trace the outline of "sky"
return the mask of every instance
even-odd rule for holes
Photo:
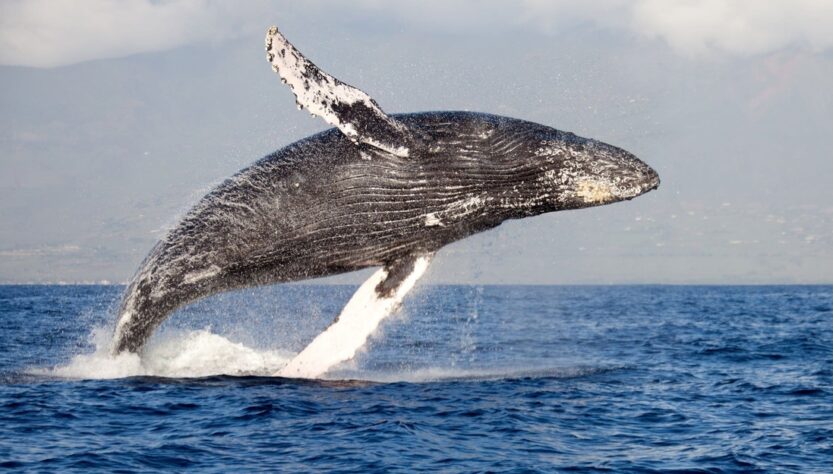
[[[285,2],[1,0],[0,17],[0,283],[128,281],[148,251],[200,197],[226,177],[272,151],[329,127],[295,108],[292,93],[278,81],[265,59],[263,37],[273,23],[308,57],[329,73],[371,94],[387,113],[467,109],[531,120],[626,148],[654,167],[663,179],[660,189],[629,202],[514,221],[444,248],[437,256],[427,279],[435,283],[613,284],[624,283],[707,284],[833,283],[833,1],[721,0],[484,1],[464,0],[387,2],[379,0]],[[359,281],[360,274],[327,281]]]

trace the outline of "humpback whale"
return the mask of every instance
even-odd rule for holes
[[[427,267],[434,253],[447,244],[495,227],[506,221],[557,211],[585,208],[631,199],[658,187],[660,178],[651,167],[623,149],[540,124],[490,114],[456,111],[386,114],[371,96],[327,74],[301,54],[274,26],[266,34],[266,52],[273,69],[294,94],[298,106],[335,127],[281,148],[227,179],[201,199],[151,250],[123,294],[114,336],[113,353],[138,352],[152,333],[175,309],[211,294],[247,287],[302,280],[375,267],[381,268],[359,289],[327,332],[317,337],[281,374],[316,377],[334,362],[351,358],[357,347],[339,347],[334,333],[355,331],[360,345],[385,315],[391,313]],[[313,366],[323,357],[332,359]]]

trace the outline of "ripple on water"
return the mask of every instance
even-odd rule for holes
[[[481,287],[433,287],[414,294],[398,317],[386,323],[356,360],[339,366],[323,380],[294,380],[271,376],[332,318],[351,292],[339,287],[280,287],[218,297],[183,310],[170,321],[141,356],[109,357],[107,328],[88,335],[92,327],[106,327],[108,303],[119,296],[118,287],[0,287],[0,467],[23,470],[137,470],[508,471],[599,470],[665,472],[824,472],[833,462],[833,323],[826,317],[833,303],[832,287]]]

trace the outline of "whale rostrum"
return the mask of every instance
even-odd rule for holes
[[[114,352],[138,352],[157,326],[177,308],[217,292],[332,275],[372,267],[382,267],[354,297],[358,311],[379,312],[370,319],[392,312],[426,267],[434,253],[445,245],[513,219],[628,200],[658,187],[660,178],[651,167],[620,148],[532,122],[482,113],[446,111],[388,115],[365,93],[319,70],[273,26],[266,35],[267,60],[295,95],[298,105],[336,127],[286,146],[237,173],[204,196],[150,252],[124,292],[114,337]],[[327,336],[324,340],[311,350],[327,353]],[[311,375],[299,369],[289,375]],[[372,294],[364,287],[374,282]]]

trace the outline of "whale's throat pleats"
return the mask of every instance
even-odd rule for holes
[[[324,374],[332,367],[340,363],[351,359],[376,329],[382,320],[397,310],[405,296],[414,286],[419,278],[424,274],[430,262],[431,255],[411,256],[378,270],[366,281],[359,288],[332,324],[275,375],[297,378],[317,378]]]
[[[416,143],[416,137],[405,125],[384,113],[377,103],[366,93],[341,81],[321,70],[304,56],[273,26],[267,31],[266,40],[267,58],[273,69],[290,88],[295,95],[298,108],[305,108],[312,114],[322,118],[328,123],[335,126],[351,140],[367,144],[398,156],[408,156]]]

